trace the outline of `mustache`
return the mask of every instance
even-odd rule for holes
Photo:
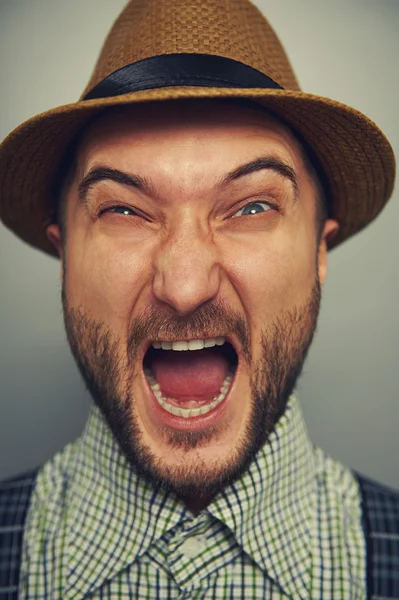
[[[203,305],[189,315],[181,316],[166,313],[161,308],[153,306],[149,307],[133,321],[128,341],[128,350],[130,358],[133,358],[140,347],[147,340],[172,338],[179,339],[193,338],[200,339],[215,335],[223,337],[234,335],[240,346],[240,351],[246,361],[251,362],[250,331],[243,317],[220,300]]]
[[[233,335],[238,342],[241,356],[249,365],[252,359],[250,330],[243,316],[229,306],[223,300],[206,302],[195,311],[187,315],[181,316],[168,312],[157,306],[149,306],[133,320],[127,342],[127,351],[129,360],[133,362],[143,342],[148,340],[169,338],[182,339],[188,338],[201,339],[210,337],[210,334],[225,337]],[[110,332],[106,330],[105,323],[96,321],[90,318],[81,307],[73,308],[69,304],[66,292],[66,274],[64,268],[61,297],[67,334],[70,328],[65,315],[69,315],[70,319],[75,321],[79,328],[91,333],[95,345],[101,347],[115,343]]]

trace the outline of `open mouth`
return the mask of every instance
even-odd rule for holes
[[[199,339],[184,341],[157,341],[152,343],[145,354],[143,361],[143,369],[148,382],[159,405],[170,414],[188,419],[205,415],[218,407],[226,398],[238,365],[238,356],[232,344],[222,337]]]

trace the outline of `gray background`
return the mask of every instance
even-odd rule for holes
[[[337,459],[385,483],[399,487],[399,405],[396,387],[398,372],[398,246],[399,206],[398,191],[372,226],[330,254],[328,279],[325,286],[318,330],[298,390],[312,439]],[[0,224],[0,477],[7,476],[42,462],[80,433],[87,414],[89,399],[73,363],[65,338],[60,307],[59,263],[22,243]],[[387,135],[399,156],[398,106],[399,102],[399,0],[302,0],[258,0],[257,4],[269,18],[282,39],[304,90],[334,98],[356,107],[375,120]],[[0,0],[0,140],[25,119],[55,106],[76,100],[86,84],[101,44],[112,22],[124,4],[124,0]]]

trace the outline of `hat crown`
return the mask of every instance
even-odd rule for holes
[[[82,98],[100,82],[112,73],[126,66],[147,58],[166,54],[187,53],[205,54],[226,57],[245,64],[267,75],[284,89],[299,90],[299,86],[289,60],[281,43],[270,24],[257,7],[247,0],[130,0],[113,25],[105,41],[90,81],[82,95]]]

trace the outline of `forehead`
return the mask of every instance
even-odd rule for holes
[[[160,153],[170,151],[171,147],[199,152],[201,148],[206,152],[223,145],[231,151],[250,151],[254,143],[263,142],[273,146],[275,151],[297,166],[302,156],[301,146],[290,129],[265,109],[240,102],[220,101],[202,99],[146,103],[109,109],[93,121],[82,137],[77,156],[78,165],[85,164],[114,155],[118,156],[118,151],[143,151]]]

